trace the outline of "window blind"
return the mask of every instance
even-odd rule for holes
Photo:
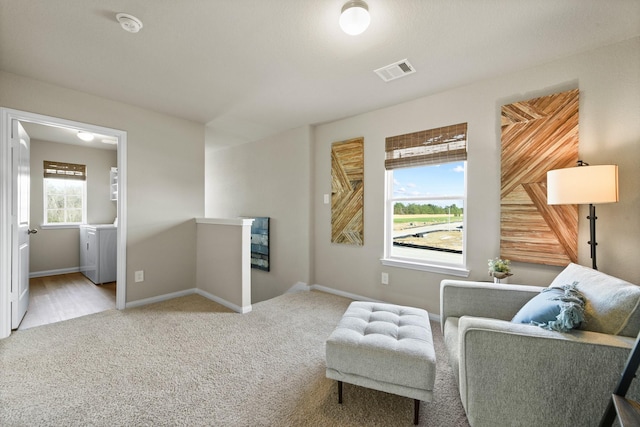
[[[49,161],[44,160],[44,178],[72,179],[77,180],[86,180],[86,165]]]
[[[391,169],[439,164],[467,160],[467,122],[459,124],[385,138],[385,169]]]

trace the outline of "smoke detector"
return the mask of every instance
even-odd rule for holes
[[[135,33],[139,32],[142,28],[143,24],[140,19],[132,15],[124,13],[118,13],[116,16],[117,21],[118,21],[123,29],[128,32]]]
[[[407,59],[402,60],[380,68],[373,71],[380,77],[380,78],[386,82],[400,78],[410,74],[415,73],[415,68],[409,63]]]

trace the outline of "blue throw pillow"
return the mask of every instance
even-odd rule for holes
[[[537,325],[546,329],[564,332],[579,327],[584,319],[584,311],[585,299],[583,295],[575,289],[577,282],[572,283],[574,284],[543,289],[541,293],[526,303],[514,317],[511,322]]]

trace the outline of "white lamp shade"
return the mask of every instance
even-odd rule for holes
[[[340,26],[344,32],[350,35],[356,35],[360,34],[366,30],[370,23],[370,17],[367,4],[361,0],[348,1],[343,7],[339,22]]]
[[[597,165],[595,166],[583,166],[547,171],[547,203],[551,205],[564,204],[592,204],[618,202],[618,165]]]

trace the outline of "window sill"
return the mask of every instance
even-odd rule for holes
[[[468,269],[461,267],[420,263],[403,260],[384,258],[380,260],[383,265],[388,266],[430,272],[463,277],[468,277],[470,273]]]
[[[81,224],[41,224],[39,229],[70,229],[79,228]]]

